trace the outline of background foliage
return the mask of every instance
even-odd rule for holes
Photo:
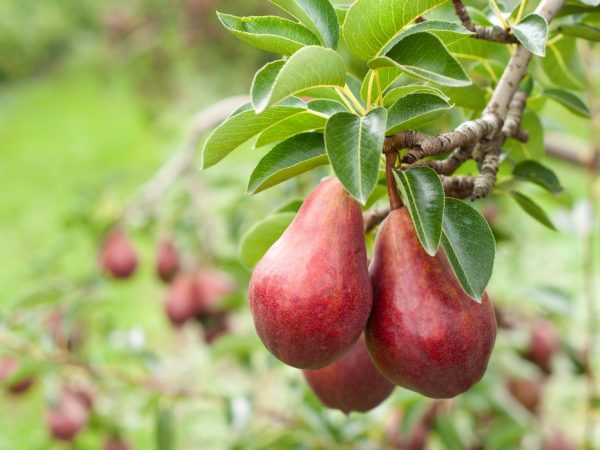
[[[105,436],[116,428],[137,448],[386,448],[393,448],[394,437],[412,428],[430,404],[422,397],[399,389],[383,406],[369,414],[348,416],[324,409],[307,389],[299,371],[281,365],[265,351],[255,335],[244,296],[250,271],[239,260],[241,237],[258,221],[292,198],[302,198],[328,170],[323,168],[251,197],[244,194],[258,155],[237,150],[226,163],[201,173],[203,218],[199,223],[184,214],[191,202],[184,187],[176,185],[160,205],[154,220],[133,222],[129,229],[142,262],[136,277],[126,283],[111,282],[98,274],[96,253],[102,234],[134,193],[178,147],[191,114],[225,96],[248,92],[251,76],[272,56],[240,44],[222,29],[214,10],[244,15],[276,13],[271,3],[257,0],[141,0],[129,3],[65,0],[16,0],[0,3],[0,247],[1,351],[18,356],[26,373],[36,376],[36,386],[22,397],[3,395],[0,399],[4,413],[0,419],[0,449],[62,448],[50,439],[43,420],[46,404],[56,398],[64,379],[94,386],[97,396],[91,423],[76,440],[76,449],[97,449]],[[451,403],[452,412],[439,416],[430,439],[431,448],[468,448],[480,432],[487,448],[539,448],[542,439],[559,431],[575,442],[581,441],[586,389],[577,358],[586,341],[587,298],[585,294],[587,254],[599,268],[600,249],[597,217],[591,216],[590,182],[584,169],[545,157],[542,162],[557,171],[565,191],[556,196],[533,184],[522,190],[542,205],[559,232],[549,230],[522,213],[507,195],[498,195],[477,205],[492,224],[498,241],[495,269],[488,290],[496,305],[516,321],[515,329],[501,330],[488,374],[476,388]],[[196,323],[175,331],[163,315],[164,286],[154,278],[153,262],[156,237],[166,229],[176,229],[178,240],[189,252],[233,274],[240,289],[226,301],[232,312],[232,333],[207,346]],[[540,414],[531,414],[507,393],[506,379],[517,376],[542,378],[539,369],[518,355],[526,348],[531,327],[539,320],[549,320],[558,331],[562,345],[545,386]],[[540,96],[540,114],[544,131],[585,156],[592,139],[588,120]],[[67,328],[78,323],[85,337],[76,359],[103,370],[95,377],[57,352],[45,325],[48,315],[59,307],[67,313]],[[452,117],[435,124],[441,130],[450,128]],[[591,63],[594,85],[598,84],[597,62]],[[138,382],[147,379],[160,380],[160,386]],[[596,49],[586,57],[598,61]],[[469,2],[484,9],[488,2]],[[577,77],[567,80],[577,87]]]

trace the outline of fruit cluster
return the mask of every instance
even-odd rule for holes
[[[432,258],[422,248],[406,208],[394,209],[382,224],[377,235],[372,263],[368,265],[362,214],[358,203],[349,196],[337,179],[331,178],[324,181],[313,190],[284,234],[266,253],[253,272],[249,289],[249,300],[257,333],[269,351],[286,364],[301,369],[312,388],[325,405],[347,412],[369,410],[387,398],[395,385],[410,389],[432,398],[449,398],[463,393],[483,377],[494,345],[497,325],[494,310],[486,294],[480,304],[464,293],[442,250]]]

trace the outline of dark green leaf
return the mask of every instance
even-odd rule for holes
[[[578,97],[570,92],[560,89],[548,89],[544,91],[544,96],[549,97],[556,101],[568,109],[575,114],[582,117],[586,118],[590,118],[591,114],[588,108],[584,102]]]
[[[518,179],[529,181],[539,185],[552,193],[559,193],[563,189],[558,178],[554,172],[536,161],[526,160],[519,163],[513,170],[513,176]]]
[[[241,260],[246,267],[250,268],[254,267],[266,252],[279,238],[287,228],[294,218],[296,214],[292,212],[285,212],[276,214],[256,223],[242,236],[239,251]]]
[[[382,56],[369,61],[369,67],[373,69],[384,67],[396,66],[412,76],[442,85],[458,87],[470,85],[471,81],[458,61],[453,57],[440,39],[436,36],[427,32],[420,32],[406,37],[389,50]]]
[[[323,135],[319,133],[302,133],[294,136],[278,144],[261,159],[251,176],[248,187],[248,193],[256,193],[294,177],[315,167],[329,163],[325,149]]]
[[[390,134],[397,133],[404,130],[417,128],[439,117],[451,109],[451,105],[445,100],[437,95],[426,93],[415,93],[401,97],[389,108],[386,134]]]
[[[553,230],[557,230],[547,215],[539,205],[534,202],[528,197],[516,191],[512,191],[511,193],[516,202],[520,205],[522,209],[526,212],[532,217],[545,226]]]
[[[245,110],[229,117],[229,118],[215,129],[210,135],[203,146],[202,155],[202,168],[207,168],[217,163],[234,150],[270,126],[292,115],[305,110],[305,107],[295,106],[285,106],[281,105],[272,108],[259,115],[253,110]]]
[[[392,39],[381,51],[378,55],[384,55],[392,48],[407,36],[421,32],[428,32],[435,35],[441,39],[444,44],[448,45],[473,35],[473,32],[469,31],[463,26],[453,22],[432,20],[428,20],[423,22],[415,24],[403,31]]]
[[[404,204],[408,209],[420,241],[427,254],[434,256],[437,251],[441,238],[445,199],[443,186],[438,175],[431,169],[427,167],[417,167],[395,173],[402,195]]]
[[[278,6],[296,18],[317,36],[322,44],[333,49],[337,48],[339,39],[339,31],[340,25],[336,11],[330,0],[271,0],[271,2]]]
[[[272,125],[261,133],[256,143],[257,148],[265,146],[288,138],[303,132],[323,129],[326,123],[328,116],[314,111],[306,110],[295,114],[284,119]]]
[[[343,28],[343,36],[350,50],[361,59],[367,61],[377,56],[380,52],[397,34],[418,17],[446,1],[447,0],[421,0],[417,1],[397,0],[379,0],[374,4],[373,0],[356,0],[351,6],[347,13]]]
[[[583,24],[568,24],[560,27],[559,31],[566,35],[573,36],[578,38],[582,38],[594,42],[600,42],[600,27]]]
[[[455,274],[463,289],[471,297],[479,302],[482,298],[492,273],[495,255],[495,241],[492,231],[483,216],[476,210],[468,204],[460,200],[452,198],[446,198],[443,222],[442,245]]]
[[[548,35],[548,23],[544,17],[537,13],[533,13],[524,17],[512,30],[516,38],[520,41],[522,45],[535,55],[541,56],[545,56],[545,48]]]
[[[344,112],[333,115],[327,123],[325,131],[325,141],[327,152],[334,172],[349,193],[361,203],[365,203],[376,184],[379,170],[379,163],[385,134],[386,118],[387,114],[385,108],[378,108],[371,111],[365,116],[359,116]]]
[[[308,102],[307,104],[309,109],[329,116],[341,112],[347,112],[346,107],[341,103],[339,101],[327,99],[316,99]]]
[[[267,16],[261,17],[236,17],[236,16],[217,13],[220,21],[227,29],[240,39],[257,48],[275,53],[286,55],[290,55],[305,46],[314,45],[319,45],[319,39],[309,30],[305,27],[297,23],[290,20],[278,17]]]
[[[343,87],[346,82],[346,69],[342,58],[333,50],[315,46],[310,46],[303,48],[295,53],[287,61],[277,61],[267,64],[256,74],[251,88],[252,96],[252,102],[257,112],[261,112],[278,102],[301,91],[311,88],[336,86]]]
[[[384,106],[388,107],[388,108],[398,101],[400,98],[410,94],[419,93],[426,93],[430,94],[435,95],[445,100],[449,100],[448,98],[441,90],[431,86],[425,85],[416,85],[412,84],[410,85],[400,86],[392,89],[387,92],[384,97]]]

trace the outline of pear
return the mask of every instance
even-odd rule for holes
[[[187,274],[179,274],[170,285],[167,293],[165,305],[165,311],[169,319],[174,326],[181,326],[189,319],[193,318],[197,312],[197,297],[195,283],[193,277]]]
[[[53,405],[46,413],[46,423],[51,435],[56,439],[66,441],[71,441],[87,424],[89,417],[89,410],[82,400],[77,396],[68,392],[63,393],[57,404]]]
[[[442,249],[432,258],[423,249],[418,239],[409,214],[406,208],[394,209],[382,224],[376,239],[373,261],[370,268],[373,285],[373,310],[366,329],[367,344],[376,366],[393,383],[432,398],[451,398],[467,390],[483,377],[492,351],[496,334],[496,321],[493,308],[486,294],[480,303],[473,300],[464,292],[454,274]]]
[[[380,404],[391,394],[395,387],[375,367],[368,352],[365,341],[362,335],[349,352],[333,363],[323,368],[315,370],[304,370],[303,374],[311,388],[324,405],[330,408],[338,409],[347,414],[352,411],[367,412]]]
[[[269,351],[286,364],[303,369],[317,369],[327,366],[345,354],[359,338],[367,322],[372,303],[372,288],[369,279],[362,216],[359,204],[349,196],[337,179],[331,178],[320,183],[310,194],[289,227],[258,263],[252,275],[249,288],[249,298],[255,326],[259,336]]]
[[[235,280],[227,273],[215,268],[204,268],[199,270],[195,277],[196,292],[197,300],[197,312],[200,316],[218,313],[221,309],[220,303],[227,297],[231,295],[236,291],[237,287]]]
[[[130,241],[126,233],[121,228],[115,228],[109,232],[102,243],[100,251],[100,263],[103,270],[108,274],[116,278],[121,279],[129,278],[136,270],[138,262],[137,254]]]
[[[117,436],[113,436],[106,438],[103,444],[103,450],[132,450],[128,443],[121,438]]]
[[[509,378],[507,385],[508,389],[514,398],[533,414],[537,413],[543,397],[543,386],[541,381],[536,379],[524,378],[519,377],[517,378]]]
[[[156,257],[156,273],[161,280],[165,282],[170,282],[180,269],[179,255],[176,247],[171,239],[166,238],[162,238],[158,245]]]
[[[21,377],[17,379],[13,379],[19,370],[19,362],[14,357],[7,356],[0,359],[0,381],[4,386],[8,393],[15,395],[19,395],[28,391],[34,385],[34,379],[30,377]]]
[[[552,362],[553,358],[560,346],[560,341],[556,331],[552,323],[545,321],[540,321],[535,323],[530,333],[530,341],[524,357],[535,364],[546,374],[550,374],[552,369]]]

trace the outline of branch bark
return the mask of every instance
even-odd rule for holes
[[[473,23],[467,9],[461,0],[453,0],[453,2],[456,14],[465,28],[474,33],[474,37],[480,39],[501,43],[516,43],[518,42],[514,35],[511,34],[509,30],[503,28],[498,26],[494,26],[486,27],[477,25]]]

